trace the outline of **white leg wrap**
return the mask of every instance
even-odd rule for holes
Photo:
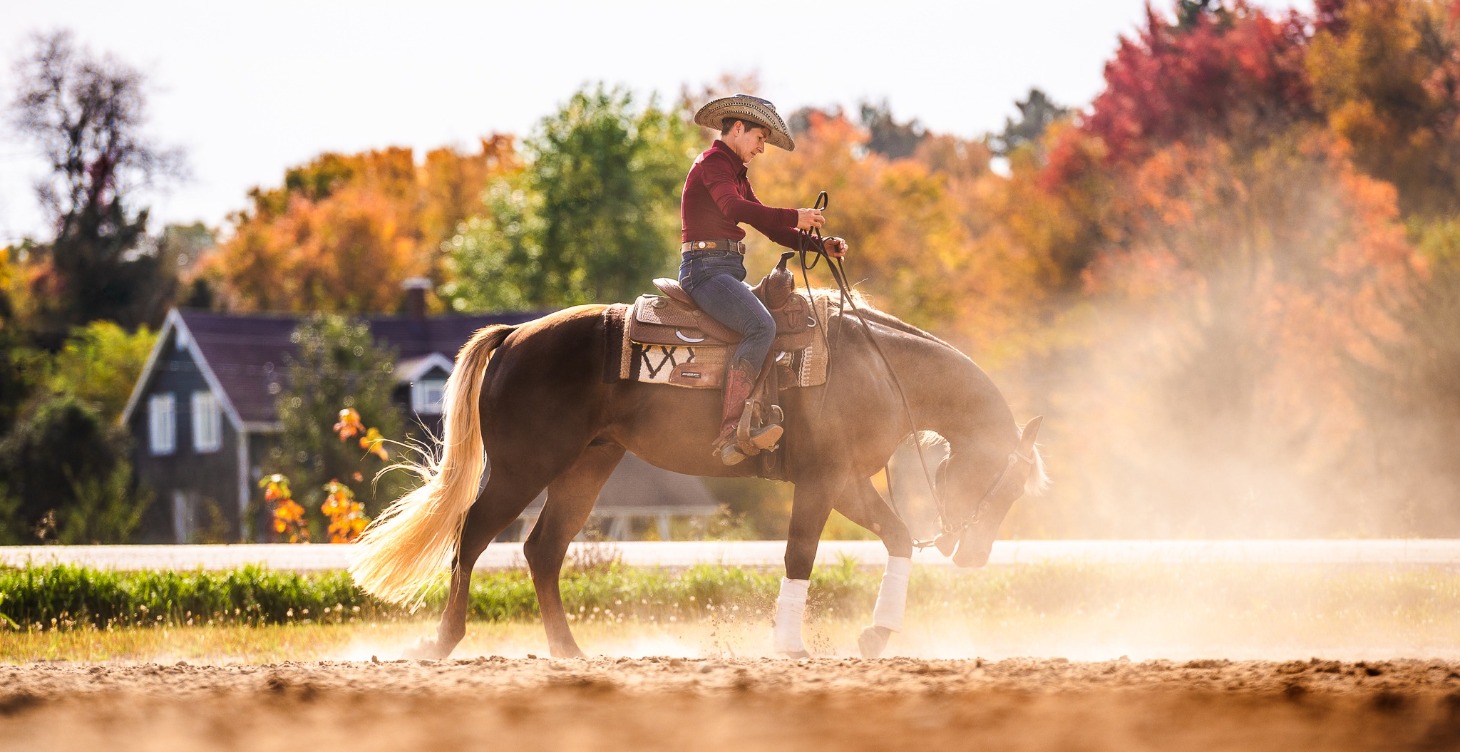
[[[774,619],[774,650],[783,653],[795,653],[806,652],[802,634],[802,628],[810,580],[795,580],[783,578],[776,604],[776,611]]]
[[[873,626],[886,628],[893,631],[900,631],[903,625],[908,585],[912,563],[911,558],[899,557],[889,557],[885,572],[879,590],[873,616]]]

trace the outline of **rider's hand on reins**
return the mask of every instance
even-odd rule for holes
[[[839,259],[844,258],[849,246],[843,238],[837,237],[828,237],[823,240],[823,249],[825,254],[834,259]]]
[[[803,208],[797,210],[798,218],[796,229],[803,231],[809,231],[818,229],[824,225],[825,221],[823,214],[820,208]]]

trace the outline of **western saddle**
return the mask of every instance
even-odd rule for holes
[[[728,347],[739,343],[741,335],[726,327],[701,310],[676,280],[658,277],[652,281],[663,296],[643,295],[636,301],[627,319],[628,339],[639,344],[689,347]],[[794,292],[795,277],[785,266],[793,253],[783,253],[777,266],[752,288],[776,322],[776,335],[771,348],[772,353],[796,351],[812,345],[816,323],[809,299]]]

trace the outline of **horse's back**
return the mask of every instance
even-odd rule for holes
[[[530,378],[548,378],[546,385],[555,385],[565,380],[580,380],[583,375],[591,375],[596,381],[601,371],[605,345],[605,313],[609,307],[602,304],[588,304],[559,310],[516,326],[494,356],[488,371],[488,379],[503,373],[521,374]]]

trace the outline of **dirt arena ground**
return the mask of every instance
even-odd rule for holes
[[[37,663],[0,666],[0,749],[12,750],[406,750],[410,749],[737,750],[821,749],[1166,750],[1460,750],[1460,661],[1187,661],[941,660],[604,658],[584,660],[481,658],[472,660],[330,662],[239,665]]]

